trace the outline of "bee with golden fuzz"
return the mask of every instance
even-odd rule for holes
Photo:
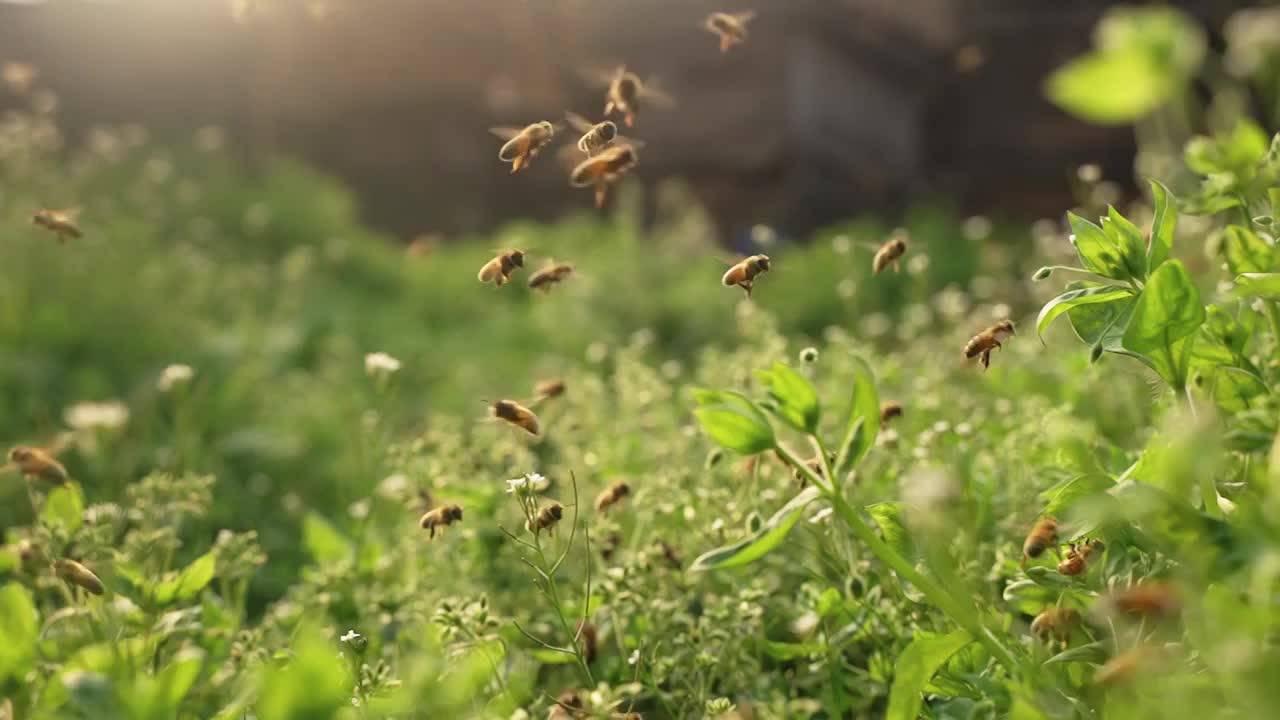
[[[1040,557],[1047,549],[1057,544],[1059,524],[1053,517],[1044,517],[1037,521],[1024,540],[1023,549],[1023,558],[1021,566],[1025,567],[1027,560]]]
[[[419,523],[421,528],[429,531],[429,538],[434,539],[438,528],[442,534],[444,528],[463,519],[463,508],[457,504],[448,504],[430,510],[422,516]]]
[[[584,621],[579,621],[577,628],[577,640],[580,644],[584,661],[588,664],[593,663],[598,654],[598,633],[596,628],[592,623]]]
[[[750,299],[756,278],[771,269],[771,261],[768,255],[759,254],[747,257],[729,268],[722,277],[722,283],[726,286],[737,286],[743,289],[747,297]]]
[[[872,264],[873,274],[879,274],[892,265],[895,272],[900,272],[900,261],[906,250],[906,235],[902,232],[897,232],[879,248],[873,257]]]
[[[535,436],[540,433],[540,422],[536,415],[528,408],[515,401],[509,400],[499,400],[491,405],[490,412],[492,417],[499,419],[518,427]]]
[[[527,126],[522,129],[501,127],[491,128],[491,132],[506,141],[499,150],[498,158],[504,162],[511,163],[513,174],[528,166],[534,157],[555,139],[556,127],[548,121],[541,121]]]
[[[606,102],[603,114],[607,117],[615,113],[622,114],[626,127],[633,127],[642,104],[668,108],[674,107],[675,103],[671,97],[657,87],[656,81],[652,78],[646,82],[641,80],[638,75],[630,71],[624,66],[620,66],[610,74],[592,78],[607,82]]]
[[[619,481],[614,483],[606,488],[598,494],[595,500],[595,507],[598,512],[603,512],[614,506],[620,502],[630,494],[631,490],[629,486],[626,482]]]
[[[709,15],[704,22],[704,28],[720,37],[720,50],[723,54],[736,46],[745,42],[748,36],[747,23],[755,17],[756,13],[752,11],[745,11],[736,13],[714,12]]]
[[[1081,622],[1081,615],[1076,609],[1068,607],[1059,607],[1046,610],[1034,618],[1031,624],[1031,630],[1034,635],[1042,640],[1056,639],[1065,645],[1073,630]]]
[[[537,402],[543,402],[560,396],[564,394],[567,386],[564,380],[556,378],[539,381],[535,384],[534,389],[535,398]]]
[[[545,507],[541,508],[535,517],[531,519],[527,525],[528,529],[536,534],[544,531],[553,532],[555,527],[563,516],[563,508],[561,504],[557,503],[553,503]]]
[[[67,559],[60,559],[53,562],[53,568],[56,575],[65,582],[79,587],[94,595],[104,595],[105,587],[99,577],[81,563]]]
[[[1116,592],[1107,598],[1105,605],[1121,613],[1157,619],[1170,619],[1180,614],[1182,606],[1180,596],[1172,586],[1164,582],[1144,582]]]
[[[638,162],[638,154],[634,145],[614,144],[577,165],[570,173],[570,186],[575,187],[595,187],[595,204],[597,208],[603,207],[607,199],[609,188],[635,167]]]
[[[1002,341],[1016,333],[1012,322],[1008,320],[1003,320],[971,338],[965,346],[963,351],[966,359],[980,357],[980,361],[984,369],[989,368],[990,356],[992,350],[1002,347]]]
[[[896,402],[888,401],[881,404],[880,411],[880,416],[881,424],[883,425],[894,419],[902,416],[904,411],[903,406]]]
[[[55,458],[56,448],[38,448],[26,446],[16,446],[8,452],[9,467],[15,468],[24,476],[30,479],[38,479],[56,485],[63,485],[69,480],[67,469]]]
[[[570,276],[573,272],[573,265],[561,263],[550,263],[532,274],[527,285],[532,289],[537,289],[548,293],[554,285],[558,284]]]
[[[520,249],[510,249],[489,260],[479,271],[477,277],[480,282],[485,283],[493,282],[497,288],[510,281],[512,274],[519,268],[523,268],[525,253]]]
[[[1095,538],[1078,545],[1073,543],[1070,547],[1066,556],[1058,565],[1058,572],[1063,575],[1074,576],[1084,573],[1088,568],[1091,561],[1105,549],[1105,544]]]
[[[65,244],[68,238],[82,238],[82,232],[77,223],[77,217],[79,210],[75,208],[61,210],[43,209],[36,212],[32,217],[33,224],[50,230],[57,236],[60,242]]]

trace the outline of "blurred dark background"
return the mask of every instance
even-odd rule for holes
[[[654,74],[679,102],[677,110],[643,112],[633,134],[648,143],[641,153],[641,179],[681,176],[710,211],[725,239],[763,222],[795,235],[866,210],[891,214],[914,201],[944,198],[960,210],[1029,218],[1057,213],[1070,202],[1066,177],[1079,162],[1098,162],[1111,177],[1128,177],[1134,148],[1131,130],[1090,127],[1045,102],[1039,89],[1047,73],[1086,48],[1105,2],[1010,0],[242,0],[239,21],[229,0],[144,0],[111,2],[0,0],[0,61],[28,62],[39,68],[41,85],[57,92],[60,116],[73,136],[98,123],[138,122],[162,137],[183,138],[201,126],[223,126],[250,162],[277,153],[299,156],[347,181],[360,196],[366,221],[400,235],[479,233],[511,218],[550,218],[590,204],[589,192],[572,190],[550,151],[518,178],[495,158],[499,142],[487,128],[561,118],[565,108],[598,118],[604,94],[583,81],[581,70],[625,63],[643,77]],[[700,23],[710,10],[757,10],[747,44],[724,56]],[[1216,30],[1228,13],[1248,3],[1204,0],[1177,3]]]

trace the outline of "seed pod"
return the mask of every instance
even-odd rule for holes
[[[95,595],[104,595],[105,587],[100,579],[93,572],[83,565],[75,561],[67,559],[61,559],[54,562],[54,570],[56,575],[65,582],[79,587]]]
[[[1097,363],[1102,357],[1105,349],[1100,342],[1093,345],[1090,352],[1090,363],[1093,364]]]
[[[800,359],[802,363],[809,364],[815,363],[818,360],[819,354],[817,349],[813,347],[806,347],[800,353]]]
[[[1033,280],[1038,281],[1046,279],[1050,277],[1053,271],[1051,267],[1040,267],[1033,276]]]

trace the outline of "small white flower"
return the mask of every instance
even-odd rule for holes
[[[388,476],[379,483],[376,491],[379,496],[385,499],[393,501],[399,500],[405,497],[409,490],[409,479],[403,474],[397,473]]]
[[[513,493],[526,489],[536,492],[546,489],[549,485],[549,480],[541,474],[535,472],[519,478],[512,479],[507,481],[507,493]]]
[[[636,665],[640,660],[640,654],[638,648],[629,656],[628,661],[628,665]]]
[[[365,355],[365,369],[367,374],[374,377],[384,377],[389,376],[400,370],[402,366],[401,361],[386,353],[380,352],[376,352]]]
[[[124,425],[129,417],[129,408],[119,401],[111,401],[102,403],[80,403],[67,408],[63,413],[64,421],[72,428],[78,430],[115,429]]]
[[[194,370],[191,366],[183,364],[171,364],[164,368],[157,382],[157,388],[162,392],[168,393],[175,387],[186,383],[193,379],[194,375]]]
[[[357,640],[361,638],[360,634],[353,629],[340,637],[340,641],[345,643],[349,643],[353,641]]]

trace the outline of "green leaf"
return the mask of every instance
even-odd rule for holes
[[[1121,252],[1122,261],[1130,275],[1141,280],[1147,277],[1146,242],[1140,230],[1113,207],[1108,205],[1108,217],[1103,219],[1103,230]]]
[[[1235,277],[1235,287],[1233,293],[1238,298],[1260,297],[1273,300],[1280,299],[1280,273],[1245,273]]]
[[[51,526],[60,525],[69,533],[73,533],[82,526],[85,505],[83,495],[77,483],[70,482],[54,488],[48,495],[40,516],[43,523]]]
[[[915,558],[916,554],[914,543],[904,521],[905,508],[901,502],[882,502],[865,507],[867,512],[879,528],[885,542],[893,548],[897,553],[906,558]]]
[[[766,415],[757,405],[740,393],[729,391],[718,391],[694,389],[694,397],[701,404],[694,412],[706,432],[721,446],[744,455],[752,455],[772,448],[775,443],[774,433]]]
[[[1101,227],[1068,211],[1068,222],[1072,231],[1071,240],[1083,266],[1089,271],[1101,276],[1118,280],[1125,280],[1131,277],[1123,261],[1123,252]]]
[[[874,444],[880,429],[880,403],[873,373],[869,365],[863,358],[854,356],[853,361],[853,374],[850,407],[845,436],[841,444],[833,471],[838,477],[843,475],[857,465]]]
[[[1083,662],[1095,664],[1099,664],[1106,661],[1110,655],[1109,644],[1106,640],[1078,646],[1060,652],[1044,661],[1044,665],[1078,662]]]
[[[316,561],[323,563],[335,563],[343,561],[355,555],[352,543],[322,516],[313,511],[308,511],[303,520],[302,534],[304,546]]]
[[[1137,49],[1114,52],[1093,52],[1077,58],[1052,73],[1047,80],[1046,93],[1050,100],[1064,110],[1087,121],[1101,125],[1128,125],[1159,107],[1169,99],[1176,88],[1170,77],[1143,52]]]
[[[1165,186],[1156,180],[1149,180],[1153,195],[1154,213],[1147,253],[1147,267],[1149,273],[1154,271],[1170,257],[1176,228],[1177,214],[1173,196]]]
[[[826,645],[821,643],[790,643],[763,639],[761,643],[761,648],[768,655],[776,660],[785,662],[823,655],[827,652]]]
[[[349,705],[349,691],[354,683],[338,654],[337,649],[322,640],[319,628],[305,626],[293,634],[299,639],[295,647],[292,659],[283,667],[270,662],[263,667],[260,683],[261,687],[255,715],[261,720],[317,720],[333,717],[339,709]]]
[[[898,659],[895,666],[893,683],[891,688],[886,720],[917,720],[922,704],[922,694],[933,675],[955,654],[972,642],[972,638],[963,630],[943,636],[924,632],[917,632],[913,640]]]
[[[152,591],[152,600],[156,605],[163,606],[173,602],[189,600],[195,597],[211,582],[215,575],[217,559],[217,551],[211,551],[202,555],[181,571],[177,576],[157,584]]]
[[[199,676],[204,664],[204,652],[191,647],[180,652],[166,664],[163,670],[153,677],[142,675],[136,677],[132,692],[125,694],[124,701],[131,709],[130,717],[140,720],[168,720],[180,716],[179,707]]]
[[[1047,303],[1042,309],[1036,321],[1036,328],[1038,335],[1042,335],[1043,331],[1061,314],[1079,306],[1098,303],[1106,303],[1128,297],[1133,294],[1129,288],[1103,285],[1071,290],[1060,295]]]
[[[1114,486],[1114,481],[1110,476],[1098,473],[1087,473],[1072,478],[1066,483],[1059,487],[1041,494],[1041,498],[1045,501],[1043,515],[1062,517],[1077,501],[1105,491]]]
[[[1264,273],[1274,268],[1274,257],[1273,248],[1265,241],[1250,229],[1236,225],[1230,225],[1224,230],[1222,248],[1222,253],[1229,269],[1233,274],[1254,273]]]
[[[1207,373],[1209,393],[1219,407],[1231,413],[1239,412],[1251,407],[1255,399],[1267,396],[1267,388],[1264,382],[1254,374],[1236,367],[1220,366]]]
[[[16,583],[8,583],[0,591],[0,639],[0,687],[10,679],[20,681],[33,668],[37,639],[40,627],[38,613],[30,591]]]
[[[1150,357],[1169,383],[1178,387],[1185,383],[1187,366],[1186,358],[1193,344],[1178,342],[1196,332],[1207,316],[1198,291],[1182,263],[1177,260],[1169,260],[1153,273],[1138,300],[1122,339],[1124,349]]]
[[[542,664],[551,665],[569,664],[575,662],[576,658],[574,654],[561,652],[543,648],[536,648],[529,651],[533,658]]]
[[[769,371],[757,371],[757,374],[764,383],[769,395],[777,405],[777,414],[786,422],[798,430],[812,434],[816,432],[820,416],[820,406],[816,391],[808,380],[786,364],[778,362]]]
[[[810,485],[780,509],[763,525],[759,531],[735,543],[709,551],[695,559],[689,569],[690,572],[736,567],[755,562],[779,546],[800,518],[803,510],[811,502],[819,497],[819,489]]]

